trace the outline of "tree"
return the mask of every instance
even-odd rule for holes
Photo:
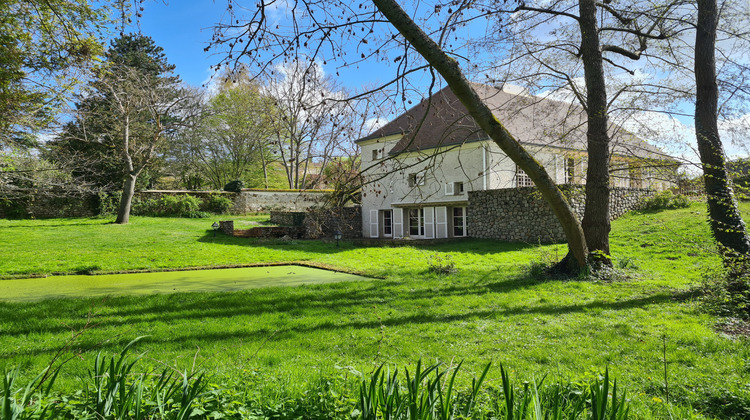
[[[272,119],[272,129],[276,137],[275,150],[285,170],[289,188],[294,189],[314,187],[328,164],[334,155],[335,150],[351,140],[357,114],[344,99],[348,96],[334,84],[330,77],[325,76],[321,67],[315,63],[301,57],[277,68],[276,75],[265,82],[264,93],[272,99],[277,112]],[[316,173],[313,180],[311,171],[314,164]]]
[[[116,223],[125,224],[129,221],[131,203],[138,178],[148,166],[152,164],[164,142],[165,134],[175,129],[185,116],[179,114],[179,107],[184,101],[184,93],[179,87],[179,78],[172,75],[174,67],[168,63],[162,49],[149,38],[141,35],[129,34],[113,40],[107,53],[104,65],[95,70],[95,79],[89,84],[87,93],[76,106],[76,120],[70,124],[61,136],[61,140],[81,141],[94,147],[90,150],[104,149],[114,151],[120,158],[118,166],[122,175],[122,194],[117,216]]]
[[[227,44],[230,48],[227,59],[232,60],[237,51],[261,70],[269,69],[272,64],[288,57],[297,58],[301,49],[314,53],[309,59],[316,59],[315,52],[332,51],[329,57],[343,59],[346,66],[346,55],[356,51],[355,62],[368,57],[381,60],[389,59],[398,64],[400,76],[419,70],[437,71],[472,116],[493,141],[533,180],[561,223],[577,268],[587,265],[588,251],[580,222],[567,201],[545,170],[496,119],[470,85],[456,59],[449,56],[444,49],[451,30],[460,16],[448,8],[448,23],[442,22],[434,35],[437,41],[428,36],[396,2],[391,0],[373,0],[374,8],[363,2],[358,9],[349,8],[348,3],[309,0],[291,2],[292,10],[305,10],[300,14],[292,14],[293,23],[282,27],[268,21],[265,4],[261,3],[251,17],[238,26],[231,24],[219,28],[214,46]],[[426,64],[419,63],[415,69],[408,68],[409,58],[404,54],[415,50]],[[376,35],[375,28],[386,31],[381,38]],[[351,40],[349,45],[337,44],[337,40]],[[402,77],[397,77],[393,83],[403,81]],[[391,52],[396,56],[386,58]],[[399,33],[390,32],[394,27]],[[367,45],[375,45],[366,51]]]
[[[86,0],[1,0],[0,5],[0,66],[0,146],[18,145],[27,147],[33,145],[35,132],[48,127],[81,78],[79,72],[88,68],[96,57],[104,51],[98,37],[109,20],[106,7]]]
[[[268,168],[272,137],[272,121],[277,113],[273,103],[273,99],[263,95],[257,84],[247,79],[239,79],[233,83],[222,87],[217,95],[209,100],[209,116],[205,122],[205,141],[199,154],[203,165],[203,173],[215,188],[220,189],[229,182],[235,180],[249,180],[256,177],[260,166],[263,185],[268,188]]]
[[[515,8],[500,4],[486,7],[487,12],[499,19],[499,30],[488,38],[475,41],[478,48],[501,51],[502,57],[491,53],[485,65],[487,72],[502,80],[520,81],[529,87],[540,86],[547,90],[569,92],[567,96],[578,103],[586,116],[586,127],[588,163],[586,171],[586,202],[582,224],[589,251],[598,263],[611,264],[609,243],[610,221],[610,164],[613,147],[612,134],[617,135],[610,121],[614,102],[633,86],[627,83],[613,89],[613,94],[609,96],[606,78],[616,72],[633,77],[627,65],[644,57],[651,41],[668,38],[671,28],[665,24],[676,3],[668,2],[655,8],[651,2],[635,2],[621,3],[580,0],[577,5],[564,1],[538,2],[523,2]]]
[[[695,44],[695,73],[696,91],[695,120],[697,144],[704,173],[704,180],[711,228],[725,261],[730,265],[739,258],[750,259],[750,241],[745,224],[739,212],[727,171],[723,145],[720,138],[718,126],[718,106],[719,90],[717,84],[715,51],[717,28],[719,16],[716,0],[697,0],[698,10]]]

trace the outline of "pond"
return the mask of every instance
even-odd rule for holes
[[[52,298],[75,298],[114,295],[146,295],[159,293],[208,292],[233,291],[264,287],[288,286],[362,280],[366,277],[315,268],[295,265],[254,267],[222,269],[121,274],[52,276],[43,278],[0,280],[0,301],[33,301]]]

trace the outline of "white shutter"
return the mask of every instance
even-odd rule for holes
[[[393,238],[403,238],[403,209],[399,208],[393,208]]]
[[[370,236],[371,238],[375,238],[379,236],[378,233],[378,210],[370,210]]]
[[[433,239],[435,236],[435,226],[434,207],[424,207],[424,224],[425,228],[424,237],[427,239]]]
[[[450,196],[454,195],[454,183],[445,183],[445,194],[446,196]]]
[[[435,212],[436,238],[448,238],[447,223],[447,207],[435,207]]]

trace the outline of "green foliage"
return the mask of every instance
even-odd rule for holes
[[[164,217],[204,218],[211,216],[200,210],[203,203],[201,199],[190,195],[164,195],[159,198],[155,198],[135,201],[132,206],[132,214],[141,216]]]
[[[27,200],[19,198],[11,200],[12,199],[2,198],[0,201],[0,215],[7,219],[24,219],[28,217],[27,206]]]
[[[103,216],[107,216],[112,215],[117,213],[118,208],[121,197],[121,192],[101,191],[97,195],[97,214]]]
[[[436,253],[429,256],[428,259],[428,272],[441,275],[446,275],[453,274],[457,271],[456,266],[452,259],[451,255],[443,255]]]
[[[617,368],[618,389],[627,387],[632,418],[653,419],[701,417],[701,413],[719,418],[742,418],[742,408],[750,405],[748,383],[750,351],[744,338],[730,339],[713,329],[715,318],[695,310],[691,290],[700,281],[701,267],[721,265],[707,224],[705,204],[695,203],[689,208],[656,212],[632,212],[614,221],[611,236],[613,262],[626,255],[639,263],[638,277],[626,282],[546,281],[531,277],[522,268],[545,252],[560,258],[567,252],[565,245],[536,246],[475,239],[445,243],[405,242],[401,245],[378,246],[346,241],[340,248],[323,240],[288,243],[213,235],[205,219],[136,218],[124,227],[98,218],[14,221],[0,220],[0,249],[12,249],[0,259],[0,276],[71,272],[96,262],[102,272],[208,267],[300,261],[368,275],[374,279],[297,287],[274,287],[274,273],[268,274],[269,287],[239,291],[227,281],[227,292],[181,292],[177,279],[175,293],[155,294],[145,281],[142,295],[55,299],[30,302],[0,302],[0,358],[5,366],[22,365],[21,382],[45,367],[58,346],[93,312],[95,325],[76,346],[81,354],[66,365],[67,375],[57,380],[56,389],[76,391],[98,351],[117,353],[134,330],[152,337],[139,343],[137,352],[147,352],[136,370],[160,373],[164,362],[184,367],[196,360],[219,389],[232,388],[204,406],[207,413],[223,402],[239,401],[230,409],[252,418],[302,418],[303,407],[317,407],[318,412],[344,404],[343,389],[324,385],[318,378],[345,376],[352,370],[368,373],[382,363],[413,368],[415,360],[444,361],[465,359],[462,372],[479,373],[489,359],[514,367],[506,372],[515,385],[514,404],[522,403],[525,378],[532,394],[535,374],[541,400],[552,399],[555,380],[538,381],[544,371],[565,378],[560,395],[575,398],[598,377],[600,366]],[[459,271],[450,277],[427,275],[429,254],[450,255]],[[501,374],[492,368],[484,384],[497,388],[496,401],[502,402]],[[234,216],[236,228],[246,228],[269,218],[265,216]],[[665,334],[670,398],[667,403],[662,368],[662,347]],[[456,390],[466,390],[471,377],[458,373]],[[749,203],[739,204],[746,215]],[[223,281],[218,273],[211,281]]]
[[[35,141],[31,133],[47,127],[52,121],[81,78],[80,73],[91,65],[104,50],[98,40],[108,22],[108,6],[88,0],[69,1],[61,0],[5,0],[0,2],[0,70],[0,129],[0,146],[11,144],[26,147],[34,145]]]
[[[163,164],[159,157],[166,147],[165,132],[175,129],[184,114],[175,108],[184,94],[179,78],[173,75],[174,66],[168,63],[161,47],[157,46],[151,38],[138,34],[125,34],[112,41],[106,55],[106,61],[96,68],[85,92],[80,95],[76,104],[75,119],[67,124],[57,138],[49,144],[48,157],[57,162],[66,162],[73,166],[72,173],[77,183],[90,184],[108,191],[122,190],[125,180],[132,176],[136,181],[136,188],[141,189],[154,183]]]
[[[228,192],[234,192],[238,193],[241,192],[244,187],[244,182],[240,180],[235,180],[226,184],[223,189]]]
[[[734,260],[731,266],[707,270],[704,274],[699,290],[701,295],[700,301],[704,309],[711,313],[721,316],[735,317],[750,321],[750,263],[745,259]]]
[[[207,199],[203,200],[202,209],[209,212],[216,214],[227,214],[234,204],[233,200],[227,197],[221,195],[213,194],[215,195],[210,195]]]
[[[733,182],[735,187],[735,191],[737,198],[745,201],[750,200],[750,174],[747,175],[739,176],[733,179]]]
[[[691,202],[689,198],[681,194],[673,194],[669,189],[656,194],[643,202],[643,210],[654,211],[673,209],[686,208],[690,206]]]

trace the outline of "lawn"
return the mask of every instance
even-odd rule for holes
[[[614,281],[546,280],[533,267],[537,262],[560,258],[566,249],[560,245],[542,246],[471,240],[434,244],[410,242],[391,247],[362,246],[344,241],[339,248],[331,241],[250,240],[213,235],[209,226],[214,220],[134,218],[129,226],[117,226],[103,219],[74,219],[31,221],[0,221],[0,249],[10,250],[0,262],[0,276],[8,278],[35,274],[137,271],[209,266],[234,266],[278,262],[301,262],[369,275],[374,280],[225,292],[160,294],[134,297],[118,296],[49,300],[33,303],[0,303],[0,369],[20,365],[27,376],[42,369],[59,349],[71,341],[72,332],[82,331],[69,348],[80,355],[68,363],[60,386],[74,388],[99,350],[115,352],[136,336],[148,335],[136,348],[146,354],[142,367],[167,365],[185,369],[197,365],[221,381],[236,383],[260,393],[301,392],[320,377],[342,377],[353,371],[370,371],[379,364],[412,365],[420,358],[428,362],[464,360],[467,371],[476,372],[489,361],[508,367],[521,382],[548,373],[572,380],[589,380],[608,366],[620,385],[627,388],[638,417],[667,417],[663,354],[666,350],[670,401],[716,415],[750,412],[750,349],[746,339],[729,337],[715,331],[716,319],[697,310],[690,293],[705,271],[718,265],[705,221],[704,206],[697,204],[688,209],[627,215],[613,223],[612,244],[615,263],[627,276]],[[439,275],[430,268],[453,263],[457,272]],[[489,386],[498,384],[497,366],[490,372]],[[254,218],[233,217],[240,222]]]

